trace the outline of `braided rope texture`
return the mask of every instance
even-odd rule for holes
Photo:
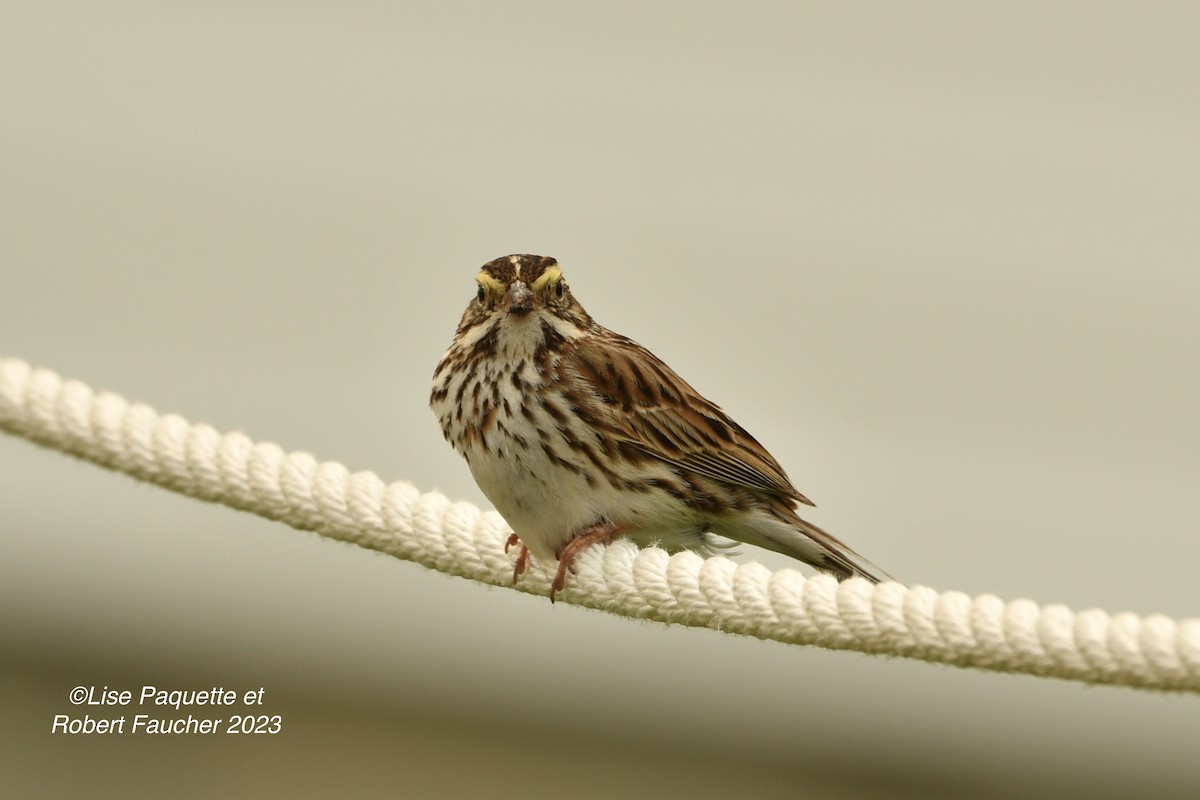
[[[685,552],[674,555],[622,541],[588,549],[576,560],[576,573],[558,596],[564,601],[631,617],[709,628],[789,643],[896,656],[967,667],[1152,689],[1200,692],[1200,618],[1177,621],[1161,615],[1109,614],[1097,608],[1076,613],[1061,604],[1041,607],[1027,598],[1006,602],[992,594],[976,596],[890,582],[877,585],[856,578],[840,583],[826,574],[807,578],[793,568],[772,572],[761,565]],[[0,359],[0,430],[198,499],[228,506],[489,585],[511,587],[515,553],[503,552],[510,530],[499,515],[401,481],[387,484],[370,471],[351,473],[337,462],[320,462],[304,451],[287,453],[273,443],[256,443],[240,432],[228,433],[135,403],[15,359]],[[533,558],[517,589],[547,596],[554,571]]]

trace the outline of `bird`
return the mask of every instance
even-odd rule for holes
[[[475,277],[476,291],[463,313],[451,343],[434,370],[430,404],[446,439],[465,459],[477,485],[513,530],[504,550],[520,545],[513,572],[514,585],[526,569],[529,557],[557,565],[549,599],[563,589],[577,556],[591,545],[611,543],[618,536],[671,551],[692,550],[706,557],[744,543],[788,555],[842,580],[857,576],[877,584],[888,575],[818,526],[798,516],[797,506],[814,504],[796,489],[777,460],[744,428],[643,346],[597,323],[574,296],[555,257],[515,253],[485,263]]]

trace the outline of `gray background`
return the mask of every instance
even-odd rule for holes
[[[529,3],[9,3],[0,10],[0,350],[158,408],[484,503],[426,407],[429,379],[485,260],[514,251],[556,255],[577,295],[601,322],[646,344],[764,441],[819,507],[811,516],[901,579],[938,588],[1180,617],[1197,615],[1200,278],[1200,55],[1195,7],[1099,4]],[[1196,796],[1197,700],[797,648],[614,618],[460,580],[156,489],[5,436],[0,442],[0,625],[6,796],[91,794],[493,796],[1004,796],[1014,793]],[[285,718],[281,737],[52,737],[47,730],[75,684],[266,689],[265,709]]]

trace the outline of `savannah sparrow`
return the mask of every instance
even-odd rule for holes
[[[452,342],[434,371],[431,404],[447,440],[464,456],[479,487],[515,531],[507,546],[521,544],[513,581],[524,571],[530,552],[540,560],[559,560],[550,598],[563,587],[574,558],[589,545],[621,536],[674,551],[686,548],[707,554],[732,545],[721,536],[789,555],[844,579],[856,575],[878,583],[877,569],[837,539],[795,514],[795,503],[813,504],[790,483],[781,466],[750,434],[645,348],[595,322],[571,293],[554,258],[534,255],[509,255],[485,264],[476,277],[477,293],[466,308]]]

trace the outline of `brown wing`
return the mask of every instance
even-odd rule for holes
[[[780,465],[753,436],[705,398],[654,355],[634,341],[604,329],[576,344],[561,366],[592,388],[594,397],[613,412],[595,415],[604,433],[669,464],[730,484],[790,498],[809,505],[814,505],[793,486]]]

